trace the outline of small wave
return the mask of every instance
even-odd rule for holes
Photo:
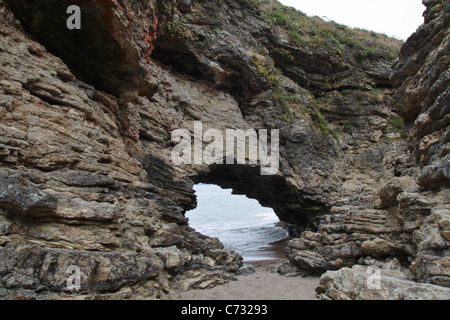
[[[284,239],[288,237],[288,233],[284,228],[278,227],[273,224],[271,225],[255,228],[243,228],[232,230],[228,230],[227,232],[223,232],[219,238],[223,243],[225,247],[230,248],[238,252],[249,249],[255,249],[266,245],[270,243],[276,242]]]
[[[262,208],[256,200],[249,199],[244,196],[236,196],[231,194],[231,190],[223,190],[216,186],[206,185],[196,185],[195,188],[197,195],[198,207],[195,209],[186,213],[186,215],[189,219],[189,225],[201,233],[213,237],[217,237],[224,244],[225,248],[236,251],[245,257],[245,251],[259,248],[265,246],[270,243],[285,239],[288,235],[286,230],[278,225],[279,219],[271,208]]]

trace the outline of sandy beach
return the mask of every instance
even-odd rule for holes
[[[245,264],[254,264],[256,272],[250,275],[244,276],[238,276],[238,281],[231,281],[224,285],[217,286],[211,289],[201,290],[192,290],[182,293],[181,299],[186,300],[315,300],[315,289],[319,282],[319,277],[313,277],[309,276],[304,278],[300,276],[292,277],[283,276],[278,273],[271,273],[265,270],[272,264],[277,264],[288,261],[285,259],[276,260],[245,262]]]

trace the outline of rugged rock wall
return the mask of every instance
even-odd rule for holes
[[[152,68],[145,61],[151,46],[137,21],[133,23],[142,37],[138,42],[122,35],[118,40],[133,42],[120,44],[121,49],[133,51],[139,60],[124,59],[130,74],[143,74],[163,82],[153,100],[136,92],[120,92],[121,85],[107,93],[79,80],[62,60],[51,54],[40,44],[26,34],[6,4],[1,2],[1,22],[1,157],[2,165],[0,202],[1,218],[0,253],[1,297],[6,298],[49,298],[67,291],[68,267],[75,264],[81,270],[81,290],[87,299],[106,292],[113,297],[163,298],[178,282],[176,278],[182,275],[185,286],[207,286],[225,281],[232,276],[223,272],[236,270],[241,264],[240,256],[224,251],[218,240],[204,237],[188,227],[182,212],[193,200],[192,182],[165,163],[164,146],[170,146],[169,124],[181,115],[165,101],[168,91],[173,99],[186,99],[185,93],[202,95],[201,104],[219,94],[185,78],[175,78],[159,67]],[[128,30],[132,21],[129,15],[142,16],[142,21],[147,21],[147,13],[155,14],[153,5],[144,8],[133,2],[133,11],[114,2],[98,1],[90,9],[97,13],[111,33],[109,40]],[[36,1],[33,8],[21,7],[23,14],[31,12],[44,16],[29,27],[37,33],[41,31],[40,21],[51,21],[49,8],[58,1],[48,2]],[[122,53],[110,52],[108,46],[99,45],[106,64],[122,58]],[[105,81],[117,83],[128,80],[120,74],[104,72],[101,76]],[[91,40],[81,44],[68,42],[67,55],[78,53],[71,50],[73,46],[88,46]],[[65,26],[55,25],[49,33],[67,32]],[[178,92],[172,92],[170,82],[178,81]],[[155,83],[148,80],[142,88],[155,88]],[[108,32],[98,27],[87,32]],[[221,93],[223,103],[232,101]],[[48,38],[59,41],[57,36]],[[149,31],[155,26],[142,29]]]
[[[409,137],[409,147],[418,166],[415,178],[420,187],[419,199],[423,196],[430,204],[430,210],[423,211],[431,215],[410,217],[406,220],[416,220],[417,230],[413,234],[413,240],[417,249],[413,266],[414,273],[417,280],[443,285],[450,286],[449,225],[450,214],[449,210],[450,192],[448,188],[450,181],[450,160],[448,152],[449,140],[450,75],[449,71],[450,59],[449,51],[450,47],[450,4],[445,1],[423,1],[427,8],[425,15],[425,24],[414,34],[410,38],[402,49],[399,60],[394,69],[393,74],[394,84],[397,88],[394,96],[398,113],[408,118],[407,114],[418,115],[414,122],[413,128]],[[409,202],[407,196],[398,196],[400,213]],[[422,206],[418,201],[415,206]]]
[[[402,49],[393,82],[390,77],[392,63],[401,43],[378,34],[353,30],[309,18],[270,1],[157,1],[123,0],[69,1],[82,9],[82,30],[66,29],[66,1],[48,0],[32,1],[0,0],[0,83],[0,257],[0,296],[4,298],[46,298],[77,295],[86,298],[163,298],[175,290],[211,286],[228,281],[242,264],[240,256],[224,249],[218,240],[203,236],[188,226],[184,213],[197,205],[192,187],[195,182],[212,182],[258,200],[263,205],[272,207],[296,238],[288,244],[288,258],[297,266],[318,273],[351,266],[369,256],[379,259],[396,256],[405,266],[414,261],[416,279],[448,286],[448,223],[445,169],[445,141],[437,146],[435,141],[445,140],[446,124],[430,125],[437,118],[447,119],[433,105],[449,78],[434,88],[424,106],[413,106],[425,126],[412,126],[411,101],[398,98],[417,84],[408,59],[415,50],[411,41]],[[280,173],[261,177],[259,167],[247,165],[175,165],[170,157],[173,146],[170,134],[179,127],[193,131],[193,122],[201,120],[205,129],[280,129]],[[436,52],[436,71],[445,72],[445,47],[448,42],[448,7],[433,1],[428,12],[428,31],[416,34],[417,43],[439,33],[423,52]],[[82,292],[69,292],[66,281],[70,264],[80,267]],[[424,75],[437,84],[426,55],[420,55]],[[422,162],[423,171],[406,151],[409,145]],[[311,30],[297,27],[290,17],[302,20]],[[410,122],[403,126],[399,114]],[[394,101],[391,96],[394,83],[396,87]]]
[[[369,253],[373,257],[393,257],[402,254],[406,259],[402,267],[398,264],[393,272],[385,265],[372,259],[359,261],[363,264],[381,267],[381,290],[367,290],[366,284],[371,273],[367,273],[367,267],[356,266],[351,269],[345,268],[335,272],[329,272],[321,278],[321,284],[318,289],[319,297],[326,299],[362,299],[367,298],[380,299],[449,299],[450,289],[432,285],[450,287],[449,221],[450,217],[449,165],[448,146],[449,127],[448,110],[450,105],[449,94],[450,75],[449,71],[450,59],[450,5],[445,1],[423,1],[427,8],[424,14],[425,22],[408,40],[402,48],[398,61],[393,65],[394,100],[395,110],[412,124],[408,139],[409,156],[414,160],[414,166],[402,172],[402,176],[391,181],[381,189],[375,207],[382,208],[393,219],[389,226],[395,226],[396,237],[383,238],[388,234],[385,229],[377,239],[362,244],[363,249],[374,249]]]

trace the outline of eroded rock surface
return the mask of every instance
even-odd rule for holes
[[[47,0],[34,1],[0,0],[0,257],[0,298],[17,299],[66,297],[89,298],[166,298],[179,290],[210,287],[232,280],[242,265],[242,257],[224,249],[219,240],[201,235],[190,227],[184,213],[195,206],[194,182],[211,182],[258,200],[262,205],[272,207],[295,239],[288,243],[287,254],[295,269],[318,273],[353,266],[368,256],[383,260],[396,256],[417,281],[448,287],[449,210],[446,107],[448,103],[448,5],[443,1],[427,1],[426,24],[403,46],[391,80],[391,67],[402,43],[370,32],[360,34],[331,23],[308,19],[318,36],[334,35],[317,44],[289,23],[290,15],[304,16],[266,1],[140,1],[70,1],[80,6],[84,17],[81,31],[66,30],[65,1]],[[182,127],[194,132],[194,121],[202,121],[203,129],[280,129],[280,167],[277,175],[262,176],[257,165],[175,165],[171,160],[171,132]],[[68,268],[74,264],[81,269],[81,287],[79,292],[67,291]],[[354,297],[343,291],[342,295],[322,294],[326,298]],[[331,286],[335,278],[328,276],[325,287]],[[428,84],[417,85],[423,77]]]
[[[394,83],[394,109],[412,124],[408,139],[408,149],[415,165],[403,171],[400,178],[393,179],[380,189],[378,194],[379,198],[375,201],[376,215],[371,217],[366,209],[360,213],[371,221],[364,222],[364,228],[371,228],[369,239],[361,241],[361,246],[354,247],[356,252],[360,248],[363,254],[383,259],[387,257],[402,257],[402,264],[408,267],[412,277],[406,281],[402,275],[388,274],[381,274],[381,288],[377,290],[368,290],[367,283],[368,274],[359,266],[326,273],[322,278],[318,297],[324,299],[448,299],[450,295],[448,291],[450,277],[448,223],[450,213],[448,180],[448,126],[447,115],[449,103],[449,83],[450,7],[446,1],[423,1],[427,8],[424,14],[425,22],[408,40],[401,49],[399,60],[394,64],[392,76]],[[347,230],[355,224],[347,212],[340,230]],[[325,239],[335,237],[334,233],[321,236],[315,235],[323,243]],[[298,246],[303,244],[303,240],[295,240],[294,245]],[[388,220],[379,224],[384,215]],[[336,252],[336,246],[332,246],[332,253]]]
[[[445,287],[424,283],[418,283],[406,278],[402,272],[398,270],[381,269],[380,274],[381,278],[378,289],[376,284],[370,277],[374,275],[371,270],[366,267],[360,265],[356,265],[351,268],[343,268],[337,271],[329,271],[322,276],[320,284],[316,289],[319,298],[323,300],[427,300],[448,300],[450,293],[450,289]]]

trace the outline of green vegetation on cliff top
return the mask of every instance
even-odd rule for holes
[[[277,1],[271,0],[253,0],[252,2],[263,12],[268,23],[273,26],[279,26],[283,28],[287,31],[288,38],[291,44],[300,47],[321,47],[336,56],[340,56],[346,49],[357,51],[360,57],[366,57],[394,59],[398,54],[400,48],[403,42],[389,37],[385,35],[361,29],[353,29],[343,25],[338,24],[333,21],[325,21],[318,17],[310,17],[294,8],[285,6]]]

